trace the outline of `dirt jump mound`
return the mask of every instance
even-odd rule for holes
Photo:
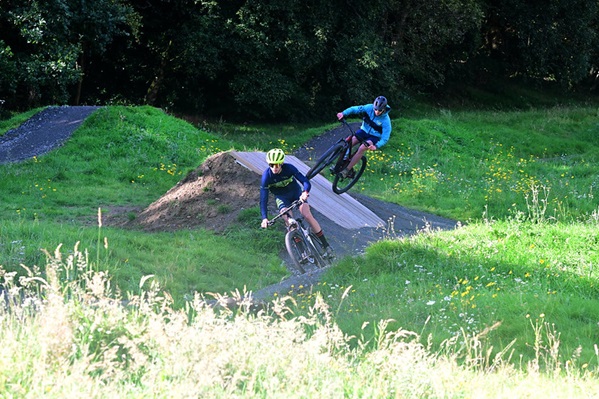
[[[148,231],[171,231],[201,227],[216,231],[222,231],[232,222],[236,220],[241,210],[257,206],[259,202],[260,188],[260,176],[238,163],[229,152],[221,152],[210,157],[200,166],[189,174],[175,186],[137,215],[136,219],[128,223],[129,227],[136,227]]]

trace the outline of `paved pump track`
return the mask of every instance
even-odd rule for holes
[[[365,206],[346,193],[339,195],[332,192],[331,188],[331,184],[326,178],[321,175],[317,175],[311,181],[312,186],[309,201],[310,206],[335,223],[340,226],[347,229],[359,229],[364,227],[377,228],[385,228],[386,222]],[[265,152],[231,152],[240,164],[261,175],[268,166],[265,160]],[[309,168],[306,164],[294,156],[286,156],[284,161],[295,165],[301,173],[306,174]]]
[[[205,204],[230,201],[230,209],[238,209],[240,204],[256,206],[259,200],[260,175],[267,166],[263,152],[241,152],[231,151],[212,156],[165,194],[145,209],[123,210],[119,215],[118,208],[113,209],[113,218],[106,221],[106,225],[141,228],[151,231],[162,231],[197,228],[201,227],[217,231],[234,219],[236,214],[208,214],[216,208]],[[413,210],[352,192],[339,195],[332,193],[330,181],[319,175],[311,180],[313,187],[309,201],[315,216],[321,225],[338,257],[361,254],[368,245],[379,240],[414,234],[424,229],[453,229],[458,225],[456,221]],[[0,163],[18,162],[42,155],[64,144],[85,119],[100,107],[50,107],[35,115],[19,127],[0,136]],[[285,158],[305,174],[309,169],[308,165],[347,132],[342,127],[324,132]],[[305,286],[308,290],[318,279],[323,270],[313,269],[302,275],[294,275],[280,283],[251,294],[254,299],[267,300],[276,292],[287,293],[294,287]],[[131,210],[137,212],[136,226],[126,225]],[[196,216],[202,212],[206,214],[201,224]],[[285,259],[287,253],[281,245],[281,256]],[[92,215],[91,222],[95,221],[97,215]]]

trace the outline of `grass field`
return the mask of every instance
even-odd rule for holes
[[[258,315],[244,311],[217,313],[203,307],[202,296],[255,290],[285,278],[287,273],[271,243],[282,242],[281,232],[257,230],[257,205],[222,235],[200,230],[171,233],[144,233],[97,226],[98,209],[119,206],[147,206],[213,153],[232,148],[265,150],[276,145],[290,151],[329,127],[325,126],[233,126],[223,123],[203,125],[201,129],[150,107],[106,107],[91,116],[64,147],[50,154],[18,164],[0,165],[0,258],[6,290],[43,294],[44,302],[33,301],[23,310],[2,313],[4,363],[0,390],[18,396],[66,397],[68,392],[93,392],[99,385],[106,389],[102,395],[171,397],[176,396],[301,397],[315,397],[317,392],[348,397],[590,397],[599,392],[596,376],[599,367],[598,284],[599,203],[594,195],[599,183],[599,106],[586,104],[511,111],[428,110],[395,117],[393,136],[383,151],[369,155],[369,169],[355,190],[388,201],[467,222],[450,232],[425,231],[411,238],[393,236],[370,247],[363,256],[343,259],[325,275],[317,290],[275,300],[274,310]],[[126,298],[138,304],[131,313],[112,303],[111,298]],[[25,120],[31,113],[0,123],[4,132]]]

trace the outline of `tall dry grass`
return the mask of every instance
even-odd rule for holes
[[[198,398],[202,397],[335,398],[393,397],[404,398],[440,398],[463,397],[489,398],[538,397],[591,397],[599,393],[597,381],[594,374],[571,370],[563,364],[555,364],[552,370],[544,371],[532,364],[517,369],[507,362],[508,350],[490,360],[479,335],[467,337],[465,346],[448,341],[442,352],[434,353],[418,342],[417,334],[407,331],[387,331],[387,321],[378,322],[375,350],[358,338],[345,336],[333,321],[332,314],[322,298],[317,298],[307,317],[291,314],[291,298],[280,299],[257,311],[252,306],[251,295],[236,295],[237,307],[210,307],[211,302],[198,295],[182,310],[173,309],[171,299],[149,275],[141,280],[139,293],[125,298],[113,291],[109,275],[90,268],[87,253],[76,247],[63,256],[59,247],[53,254],[47,253],[47,272],[44,276],[35,268],[27,269],[26,276],[14,282],[14,273],[2,272],[4,305],[0,311],[0,392],[2,397],[49,398]],[[224,303],[229,298],[217,297],[217,302]],[[458,363],[465,353],[467,362]]]

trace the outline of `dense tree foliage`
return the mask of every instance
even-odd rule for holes
[[[79,96],[78,87],[85,74],[86,59],[104,56],[105,51],[114,38],[131,31],[131,27],[126,26],[129,10],[128,6],[116,0],[50,0],[46,1],[26,0],[2,0],[2,6],[0,10],[0,45],[3,49],[0,53],[0,67],[4,73],[0,76],[1,96],[6,98],[12,108],[23,108],[37,105],[78,101]]]
[[[599,64],[599,0],[553,0],[524,2],[517,0],[374,0],[364,3],[342,1],[288,0],[1,0],[0,15],[0,97],[10,109],[22,109],[46,104],[111,103],[150,104],[175,111],[230,118],[271,119],[325,117],[347,105],[371,101],[378,93],[387,95],[395,105],[411,92],[444,91],[446,83],[478,84],[489,79],[517,77],[534,82],[553,81],[570,90],[584,86],[595,90]]]
[[[489,3],[487,33],[486,54],[498,61],[501,67],[500,72],[510,76],[514,75],[537,79],[553,80],[567,86],[575,85],[586,79],[599,64],[596,51],[598,45],[597,28],[599,1],[573,0],[569,1],[553,0],[525,2],[514,0],[498,0]]]

